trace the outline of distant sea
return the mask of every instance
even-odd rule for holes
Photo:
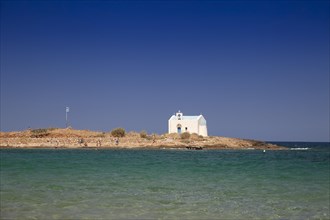
[[[289,147],[289,150],[279,151],[241,150],[130,150],[46,149],[1,149],[0,192],[0,219],[330,219],[330,143],[321,143],[283,142],[279,144]]]

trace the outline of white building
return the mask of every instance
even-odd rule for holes
[[[168,122],[168,129],[169,133],[184,133],[182,132],[196,133],[203,136],[208,136],[207,132],[207,128],[206,121],[203,115],[195,116],[186,116],[181,113],[180,111],[175,114],[177,115],[172,115]]]

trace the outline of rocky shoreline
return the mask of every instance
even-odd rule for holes
[[[46,129],[28,130],[16,132],[0,132],[0,148],[63,148],[78,149],[82,148],[87,149],[110,149],[114,148],[141,149],[190,149],[194,150],[211,149],[223,149],[270,150],[284,150],[288,148],[260,141],[215,136],[205,137],[199,136],[196,134],[192,134],[187,137],[183,137],[177,134],[165,134],[161,135],[155,134],[148,135],[135,132],[129,132],[123,137],[115,137],[109,132],[100,132],[84,130],[64,129],[59,129]]]

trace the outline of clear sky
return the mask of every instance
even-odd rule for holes
[[[116,127],[123,127],[128,131],[133,130],[137,131],[146,130],[150,133],[166,133],[169,117],[180,109],[185,115],[203,115],[207,119],[209,135],[279,141],[329,141],[329,1],[129,1],[1,1],[1,131],[22,130],[29,128],[65,127],[65,107],[70,106],[69,123],[73,128],[109,131]]]

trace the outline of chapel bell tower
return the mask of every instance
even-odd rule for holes
[[[182,120],[182,118],[183,114],[180,112],[180,109],[176,114],[177,120]]]

